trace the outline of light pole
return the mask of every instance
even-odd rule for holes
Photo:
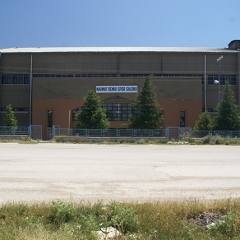
[[[219,56],[221,57],[217,58],[218,68],[218,80],[215,80],[214,83],[217,84],[218,84],[218,105],[220,102],[220,83],[221,85],[220,78],[220,73],[221,61],[223,58],[223,56]]]

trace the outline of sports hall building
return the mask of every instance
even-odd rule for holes
[[[226,48],[194,48],[172,47],[66,47],[44,48],[18,48],[0,49],[0,126],[3,126],[7,105],[12,104],[19,126],[42,125],[43,138],[47,139],[47,128],[57,124],[62,128],[73,128],[76,123],[75,116],[77,109],[82,106],[84,97],[89,90],[93,89],[101,99],[103,108],[107,109],[107,114],[110,120],[110,128],[122,128],[124,123],[128,123],[128,119],[136,93],[140,91],[143,85],[145,77],[152,73],[151,80],[157,95],[157,100],[163,110],[164,118],[163,127],[172,126],[194,126],[199,114],[206,109],[214,115],[216,106],[218,102],[219,86],[221,91],[225,80],[229,80],[237,102],[240,106],[240,40],[235,40],[230,42]]]

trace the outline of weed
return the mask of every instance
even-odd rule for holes
[[[51,212],[48,218],[50,221],[50,222],[55,224],[58,225],[62,223],[65,223],[70,221],[73,220],[75,211],[75,208],[73,204],[71,203],[64,203],[60,201],[53,201],[52,204]]]
[[[67,239],[71,240],[84,239],[92,240],[96,239],[95,232],[111,226],[116,228],[123,234],[118,239],[138,240],[173,239],[187,239],[191,240],[210,239],[239,239],[240,227],[240,199],[225,199],[206,202],[201,202],[194,199],[190,199],[181,202],[177,201],[173,201],[134,203],[111,202],[105,206],[101,201],[93,204],[87,203],[88,204],[81,203],[77,204],[55,201],[50,204],[37,204],[33,205],[25,204],[11,204],[1,205],[0,210],[0,239],[8,240],[15,239],[32,239],[51,240],[55,239],[62,240]],[[225,217],[217,222],[209,230],[206,225],[200,226],[196,222],[203,216],[212,216],[213,212]],[[196,219],[193,226],[191,219]]]

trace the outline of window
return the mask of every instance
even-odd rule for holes
[[[47,123],[48,127],[52,127],[53,123],[53,111],[52,110],[48,110],[47,113]]]
[[[236,85],[236,75],[232,75],[230,80],[229,81],[231,85]]]
[[[13,84],[13,80],[12,75],[7,75],[7,84]]]
[[[220,75],[220,85],[225,85],[225,81],[229,81],[230,85],[236,85],[236,75]],[[208,84],[212,84],[210,85],[214,84],[215,79],[216,80],[219,80],[219,76],[217,75],[208,75]]]
[[[130,115],[133,110],[134,112],[134,109],[130,103],[104,103],[100,106],[102,106],[102,108],[106,110],[106,114],[109,121],[128,121]],[[76,121],[76,114],[79,110],[79,108],[72,110],[72,120],[75,121]]]
[[[17,84],[18,82],[18,76],[17,75],[13,75],[13,84]]]
[[[185,127],[186,125],[186,112],[184,111],[180,111],[180,127]]]
[[[1,84],[6,84],[6,75],[2,75]]]
[[[29,108],[13,108],[13,111],[16,112],[28,112],[29,110]],[[6,110],[6,108],[0,108],[1,113],[2,112],[5,112]]]
[[[128,103],[104,103],[103,105],[102,103],[102,108],[105,109],[106,109],[107,118],[111,121],[128,121],[130,115],[132,111],[134,111],[132,104]]]
[[[23,84],[23,75],[18,75],[18,84]]]
[[[28,75],[24,75],[24,84],[29,84],[29,76]]]
[[[209,75],[208,78],[208,84],[212,85],[214,81],[213,76],[214,75]]]

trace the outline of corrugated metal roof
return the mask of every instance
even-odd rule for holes
[[[16,48],[18,47],[14,48],[0,49],[1,54],[2,53],[65,53],[70,52],[68,53],[75,52],[189,52],[210,53],[235,53],[240,52],[236,50],[232,50],[225,48],[208,48],[186,47],[54,47],[32,48]]]

